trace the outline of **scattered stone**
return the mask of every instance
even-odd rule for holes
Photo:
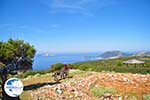
[[[55,91],[60,94],[62,94],[63,93],[63,89],[61,88],[56,88],[56,90]]]
[[[129,79],[125,77],[123,79],[124,83],[125,82],[129,81]]]
[[[102,96],[105,98],[110,98],[112,95],[110,93],[106,93]]]
[[[101,97],[92,97],[90,90],[91,86],[98,87],[101,85],[106,86],[111,86],[119,90],[125,91],[126,92],[130,92],[130,91],[134,92],[139,91],[146,92],[150,92],[150,75],[131,74],[113,73],[89,73],[88,75],[86,74],[80,77],[78,76],[77,78],[76,76],[66,81],[64,81],[59,84],[51,85],[47,84],[41,87],[36,90],[32,91],[30,94],[32,98],[32,100],[72,100],[129,100],[131,99],[127,96],[123,96],[119,94],[104,93]],[[71,70],[74,72],[77,70]],[[40,97],[42,98],[39,98]]]

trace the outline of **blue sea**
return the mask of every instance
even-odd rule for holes
[[[57,53],[59,54],[47,55],[41,54],[37,54],[34,58],[33,67],[32,65],[34,71],[35,70],[45,70],[50,68],[52,64],[59,63],[71,64],[72,63],[79,62],[90,61],[100,59],[100,58],[96,57],[101,54],[99,53]]]

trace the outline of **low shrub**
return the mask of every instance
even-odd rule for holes
[[[88,71],[92,70],[93,66],[89,64],[81,64],[83,65],[79,65],[78,68],[79,69],[84,71]]]
[[[75,65],[73,64],[68,64],[68,68],[71,69],[76,69]]]
[[[150,93],[146,93],[143,98],[143,100],[150,100]]]
[[[57,64],[52,64],[50,68],[50,70],[51,72],[62,69],[64,66],[64,64],[62,63],[55,63]]]
[[[93,95],[96,96],[101,96],[105,93],[110,93],[115,94],[119,92],[115,89],[111,87],[103,86],[99,86],[97,87],[91,87],[91,89],[90,89]]]

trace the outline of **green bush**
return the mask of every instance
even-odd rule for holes
[[[146,93],[148,94],[144,95],[143,100],[150,100],[150,93]]]
[[[114,94],[118,93],[118,91],[111,87],[101,86],[97,87],[91,87],[91,89],[90,89],[94,96],[101,96],[105,93],[110,93]]]
[[[52,64],[50,68],[50,70],[51,72],[62,69],[64,66],[64,64],[62,63],[55,63],[57,64]]]
[[[122,62],[117,62],[117,66],[122,66]]]
[[[78,68],[81,70],[87,71],[92,70],[93,66],[89,64],[81,64],[83,65],[79,65]]]
[[[75,65],[72,64],[68,64],[68,68],[71,69],[76,69]]]

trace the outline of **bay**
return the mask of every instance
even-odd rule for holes
[[[32,65],[33,70],[46,70],[50,68],[52,64],[59,63],[69,64],[77,62],[81,62],[88,61],[96,60],[98,59],[97,56],[101,53],[58,53],[56,54],[51,55],[45,54],[39,54],[35,55],[34,59],[33,66]]]

